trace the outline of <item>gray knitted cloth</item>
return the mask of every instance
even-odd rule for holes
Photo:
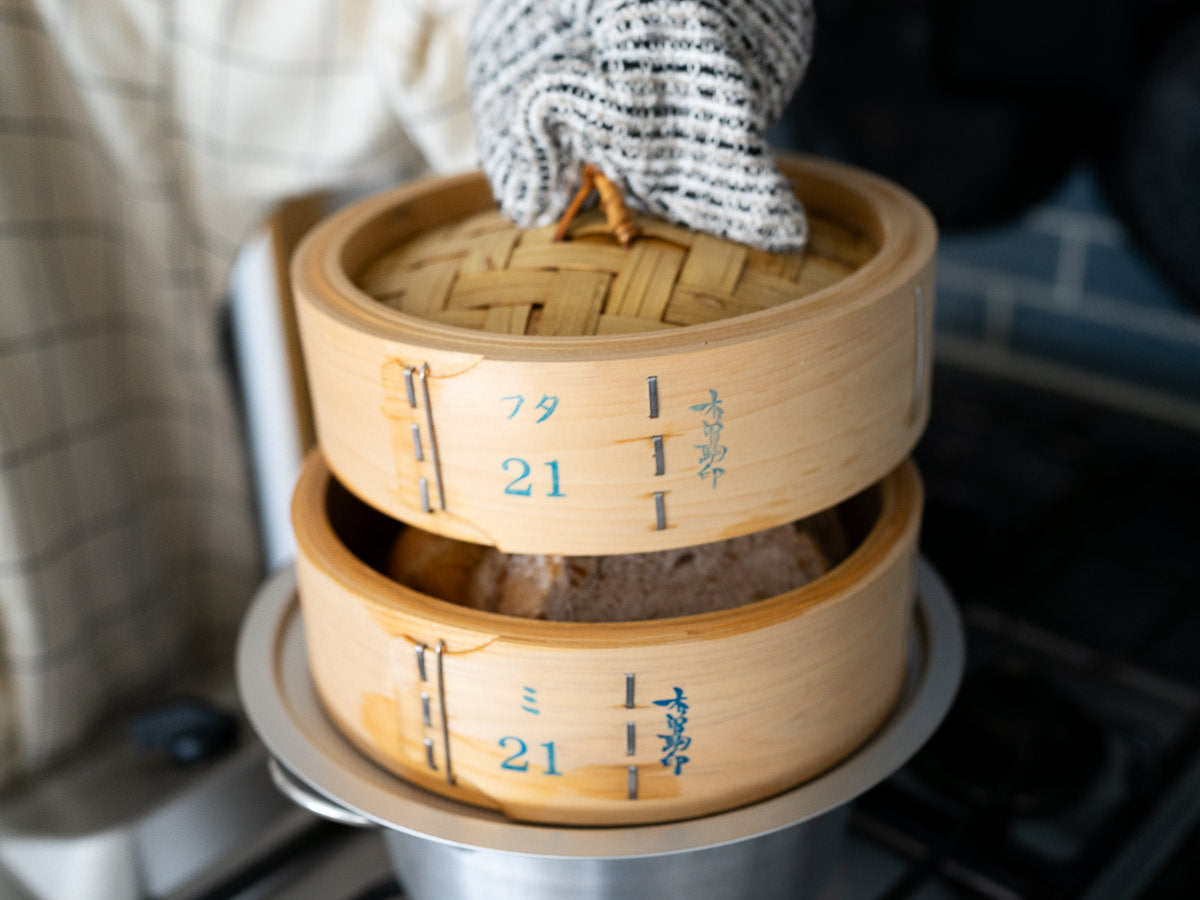
[[[764,133],[777,120],[799,83],[811,55],[813,24],[811,0],[483,0],[471,31],[468,72],[482,164],[501,208],[522,227],[548,224],[560,215],[579,185],[582,164],[591,163],[622,189],[630,205],[696,229],[773,251],[797,250],[807,239],[804,211],[774,164]]]

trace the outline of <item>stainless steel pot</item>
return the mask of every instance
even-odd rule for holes
[[[796,898],[816,895],[831,873],[844,830],[849,801],[893,773],[918,750],[944,717],[957,690],[964,661],[962,629],[954,602],[933,569],[922,560],[918,566],[917,602],[907,684],[895,711],[876,735],[854,755],[824,775],[766,801],[702,818],[653,826],[568,828],[516,823],[501,815],[429,794],[384,771],[356,751],[325,717],[309,677],[293,574],[286,570],[267,583],[256,597],[244,623],[238,650],[238,683],[247,715],[275,759],[271,769],[277,785],[291,798],[316,814],[346,823],[380,828],[401,882],[414,900],[516,900],[593,900],[677,897],[731,898]]]

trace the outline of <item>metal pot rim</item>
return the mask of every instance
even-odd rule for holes
[[[610,827],[565,827],[518,823],[494,811],[473,807],[428,793],[389,773],[362,755],[338,732],[323,711],[309,674],[294,572],[290,565],[273,576],[256,595],[243,623],[237,653],[237,679],[243,706],[255,730],[274,758],[296,778],[335,805],[381,827],[452,845],[533,856],[619,858],[684,852],[741,841],[804,822],[850,801],[896,771],[922,746],[947,713],[961,680],[965,652],[961,621],[948,589],[928,561],[918,558],[916,608],[908,674],[903,694],[891,716],[865,745],[833,769],[793,789],[754,804],[701,818],[653,825]]]

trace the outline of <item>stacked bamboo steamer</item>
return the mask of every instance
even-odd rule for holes
[[[578,219],[565,243],[553,241],[553,228],[520,231],[499,214],[482,174],[416,183],[349,206],[314,229],[295,255],[292,279],[320,449],[306,463],[293,503],[299,589],[314,684],[332,721],[361,751],[394,774],[435,792],[532,822],[622,825],[689,818],[748,804],[809,779],[855,751],[890,713],[903,680],[922,494],[909,454],[927,420],[936,232],[928,212],[904,190],[867,173],[827,161],[789,156],[779,160],[811,218],[811,241],[804,255],[771,255],[643,217],[634,244],[621,247],[596,216]],[[411,527],[516,553],[610,555],[692,547],[781,525],[835,506],[854,548],[833,570],[799,589],[732,609],[670,619],[585,624],[516,618],[464,607],[419,593],[387,577],[380,557],[402,528]]]

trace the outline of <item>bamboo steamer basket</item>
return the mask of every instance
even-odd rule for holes
[[[780,163],[809,212],[813,240],[805,256],[774,256],[642,218],[642,237],[626,250],[585,216],[565,243],[552,243],[550,228],[520,232],[500,218],[482,174],[419,182],[354,204],[312,230],[293,259],[293,281],[319,445],[338,480],[379,511],[432,532],[522,553],[613,554],[690,546],[762,530],[827,509],[882,478],[910,453],[927,420],[936,228],[924,206],[896,185],[843,164],[786,156]]]
[[[741,806],[790,788],[829,768],[862,744],[889,714],[901,689],[913,603],[914,556],[923,497],[916,468],[908,461],[838,507],[855,549],[826,575],[793,591],[733,609],[671,619],[589,624],[522,619],[462,607],[418,593],[384,577],[378,558],[403,527],[356,498],[332,476],[321,454],[313,453],[306,463],[294,497],[293,516],[298,545],[297,576],[311,670],[318,696],[338,729],[365,755],[410,783],[466,803],[499,810],[515,819],[541,823],[619,825],[684,819]]]

